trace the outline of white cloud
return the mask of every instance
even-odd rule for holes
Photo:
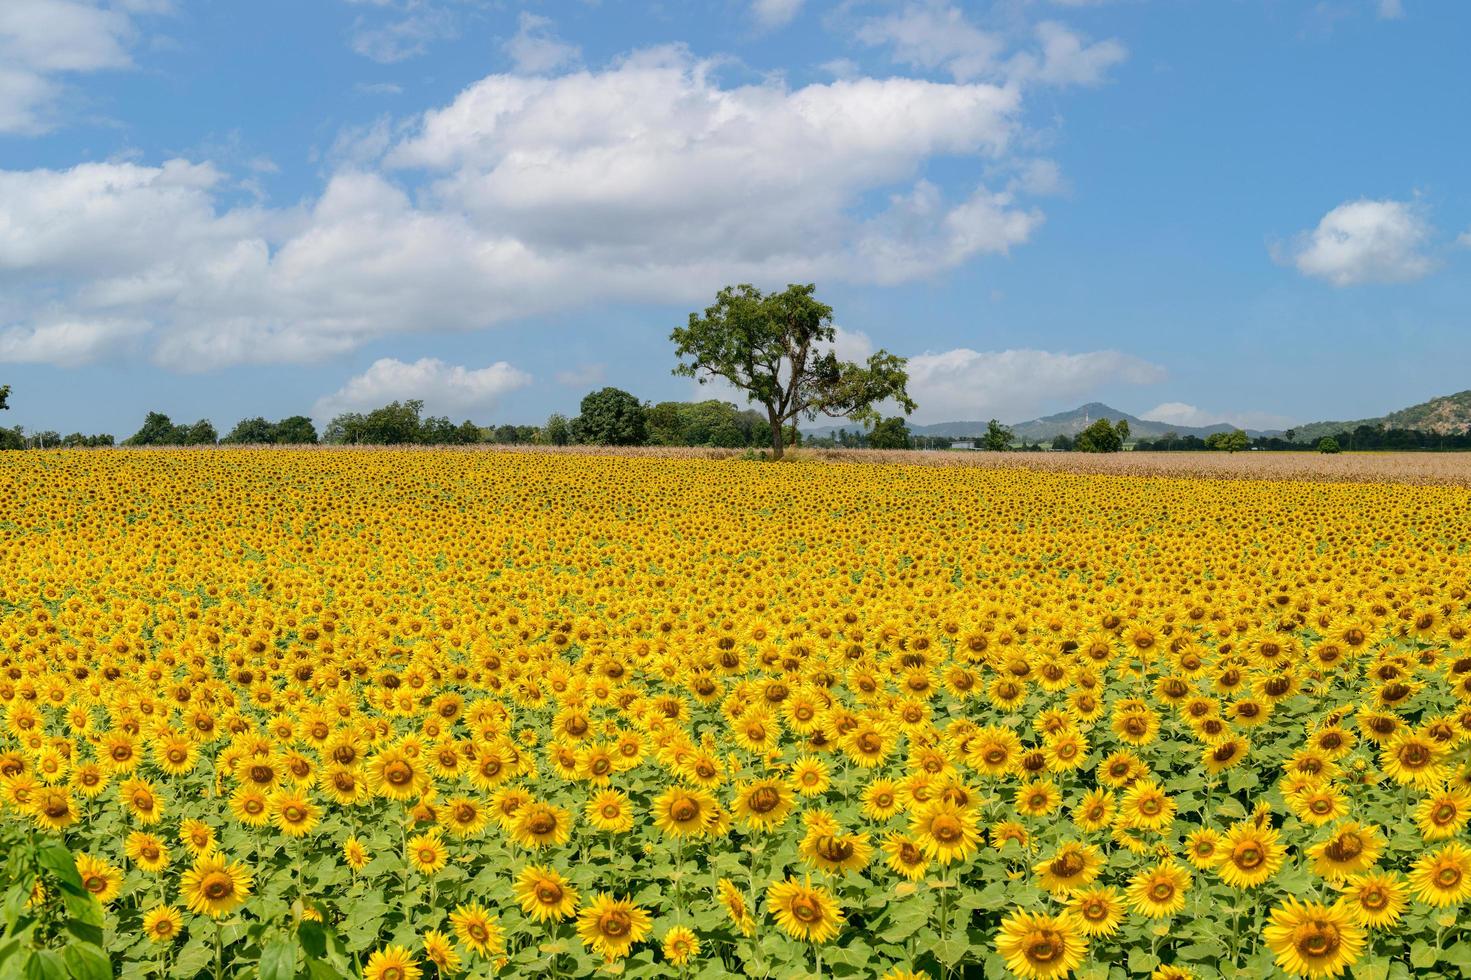
[[[126,346],[131,339],[147,332],[148,324],[134,321],[108,321],[62,320],[26,327],[16,327],[0,330],[0,363],[43,363],[68,367],[89,363]]]
[[[424,400],[426,413],[433,415],[445,414],[455,417],[494,409],[502,396],[531,384],[531,376],[502,360],[480,370],[447,364],[431,357],[410,363],[392,358],[383,358],[376,361],[362,374],[352,377],[336,392],[317,400],[312,417],[324,421],[346,411],[367,411],[396,400]]]
[[[1044,217],[1018,195],[1043,189],[1017,180],[998,190],[979,183],[948,194],[919,177],[929,160],[968,157],[1002,180],[1026,166],[1011,151],[1024,138],[1019,85],[862,78],[791,88],[779,82],[730,86],[716,81],[714,64],[668,48],[634,54],[607,68],[545,77],[494,74],[466,88],[451,104],[405,123],[385,119],[354,135],[328,157],[336,169],[318,199],[288,208],[228,206],[240,186],[214,165],[175,159],[158,166],[119,162],[81,165],[67,170],[0,171],[0,330],[28,330],[43,322],[142,322],[152,326],[144,341],[156,362],[180,371],[234,364],[321,360],[388,334],[483,329],[508,320],[616,301],[697,302],[727,282],[750,281],[773,287],[792,281],[892,283],[921,279],[1027,242]],[[418,188],[412,196],[392,179],[401,172]]]
[[[557,383],[566,387],[578,389],[590,389],[600,384],[605,378],[606,371],[604,365],[600,363],[588,363],[557,372],[555,376]]]
[[[562,41],[552,30],[553,22],[547,18],[523,10],[520,15],[518,33],[505,43],[504,49],[513,62],[518,73],[536,75],[547,73],[579,60],[581,52],[579,47]]]
[[[804,0],[752,0],[751,7],[752,15],[761,26],[769,29],[786,25],[796,17],[803,5]]]
[[[1382,19],[1399,19],[1404,16],[1404,12],[1402,0],[1378,0],[1377,8],[1378,10],[1378,16]]]
[[[349,44],[353,51],[376,62],[388,64],[406,60],[425,53],[432,42],[455,38],[459,32],[458,21],[449,10],[430,6],[416,6],[400,18],[384,23],[373,23],[361,18],[355,23],[349,38]]]
[[[1109,39],[1091,44],[1083,37],[1060,23],[1048,21],[1036,25],[1035,32],[1041,47],[1040,56],[1023,52],[1012,61],[1011,70],[1014,77],[1034,79],[1049,84],[1060,86],[1074,85],[1091,86],[1101,84],[1108,69],[1126,60],[1127,51],[1121,43]]]
[[[1362,199],[1341,204],[1327,213],[1312,232],[1304,232],[1287,255],[1278,257],[1292,263],[1304,275],[1325,279],[1339,287],[1368,283],[1408,282],[1423,277],[1433,270],[1435,262],[1425,251],[1433,230],[1413,204],[1399,201]]]
[[[1457,243],[1461,246],[1471,248],[1471,230],[1467,231],[1458,236]]]
[[[1043,407],[1084,397],[1106,384],[1148,385],[1165,379],[1165,370],[1160,366],[1134,356],[1110,350],[1076,353],[1021,349],[983,352],[964,348],[937,353],[925,353],[908,358],[909,391],[919,407],[913,419],[920,423],[982,420],[993,417],[1013,422],[1036,416]]]
[[[926,71],[946,71],[958,81],[990,79],[1011,83],[1039,83],[1059,86],[1100,84],[1107,70],[1125,59],[1128,51],[1116,39],[1090,43],[1081,35],[1056,21],[1042,21],[1032,31],[1040,49],[1005,56],[1009,43],[1003,35],[977,28],[960,8],[939,0],[918,0],[891,14],[862,21],[855,32],[858,40],[870,46],[888,47],[895,62]]]
[[[37,134],[55,128],[57,103],[66,91],[61,75],[131,67],[128,49],[137,32],[128,12],[78,0],[3,0],[0,4],[0,133]]]
[[[1289,417],[1271,413],[1254,411],[1242,412],[1211,412],[1183,402],[1167,402],[1140,414],[1140,418],[1178,426],[1204,427],[1223,423],[1244,429],[1266,430],[1284,429],[1292,425],[1294,420]]]

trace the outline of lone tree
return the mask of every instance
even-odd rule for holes
[[[988,421],[988,427],[984,439],[985,448],[989,451],[1008,451],[1014,439],[1014,435],[1011,429],[1000,424],[995,418]]]
[[[579,442],[600,445],[643,445],[646,441],[646,409],[632,393],[613,387],[605,387],[585,396],[580,403],[580,414],[570,425]]]
[[[702,316],[691,312],[688,325],[671,332],[680,361],[673,373],[703,382],[722,377],[766,409],[773,457],[780,460],[785,448],[784,428],[800,416],[813,420],[820,414],[868,423],[880,420],[875,404],[892,398],[909,414],[917,407],[907,392],[906,360],[881,350],[869,356],[866,365],[840,361],[830,347],[836,336],[830,307],[814,299],[815,284],[790,284],[785,291],[767,295],[748,283],[721,290]]]

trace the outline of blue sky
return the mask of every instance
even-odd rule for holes
[[[535,423],[608,383],[650,400],[693,397],[692,382],[671,376],[670,330],[726,283],[812,281],[838,314],[840,352],[857,356],[880,346],[909,357],[919,421],[1030,417],[1094,400],[1182,425],[1224,420],[1257,427],[1367,416],[1471,386],[1471,187],[1467,183],[1470,4],[1427,0],[1025,0],[959,5],[936,0],[690,0],[680,3],[478,0],[6,0],[0,7],[0,381],[14,388],[5,425],[129,434],[149,409],[226,428],[245,415],[331,414],[413,396],[458,421]]]

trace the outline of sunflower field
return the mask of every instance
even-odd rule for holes
[[[1471,937],[1458,919],[1471,891],[1471,492],[1458,487],[1143,477],[1004,469],[481,452],[181,450],[6,453],[0,472],[0,976],[418,980],[439,977],[1068,977],[1471,976]]]

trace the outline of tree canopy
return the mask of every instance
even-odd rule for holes
[[[868,357],[866,365],[839,360],[832,346],[836,339],[831,308],[815,299],[815,284],[792,284],[780,293],[764,294],[751,284],[723,288],[702,316],[691,312],[687,325],[671,332],[679,361],[673,372],[705,383],[715,378],[723,379],[765,408],[774,458],[783,456],[787,424],[802,416],[812,421],[820,414],[868,423],[880,420],[875,404],[892,399],[910,413],[917,407],[907,392],[906,360],[881,349]]]
[[[626,391],[613,387],[604,387],[585,396],[580,403],[580,415],[570,424],[578,442],[600,445],[641,445],[647,441],[647,411],[637,397]]]

